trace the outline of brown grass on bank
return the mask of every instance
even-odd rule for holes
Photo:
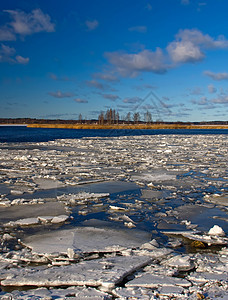
[[[173,123],[175,124],[133,124],[135,125],[129,124],[116,124],[110,125],[88,124],[28,124],[27,127],[34,128],[52,128],[73,129],[228,129],[228,125],[191,125],[177,124]]]

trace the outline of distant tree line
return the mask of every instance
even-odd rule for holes
[[[100,113],[97,119],[84,119],[81,113],[79,114],[77,119],[72,120],[56,119],[47,119],[25,118],[0,118],[0,124],[98,124],[102,125],[109,124],[149,124],[156,123],[171,124],[176,123],[174,124],[201,125],[228,125],[228,121],[213,121],[191,122],[182,122],[178,121],[174,122],[164,122],[160,120],[152,121],[152,115],[148,110],[144,113],[134,112],[135,113],[129,112],[124,115],[120,117],[119,113],[114,109],[109,109],[105,112],[100,112]]]
[[[120,117],[119,113],[114,109],[107,109],[107,111],[105,112],[101,112],[98,117],[98,124],[100,125],[107,124],[111,125],[112,124],[127,123],[132,124],[146,123],[150,124],[153,122],[152,119],[152,114],[148,111],[145,112],[142,120],[139,112],[135,112],[133,113],[129,112],[124,116]]]

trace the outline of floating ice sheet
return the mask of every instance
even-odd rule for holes
[[[147,232],[142,231],[133,229],[123,230],[125,229],[104,228],[100,228],[92,227],[86,226],[88,227],[80,227],[64,230],[56,230],[48,233],[38,234],[26,237],[23,241],[24,244],[35,252],[44,254],[47,253],[49,254],[57,252],[66,254],[68,249],[73,249],[76,253],[89,252],[108,252],[119,251],[128,248],[132,248],[139,247],[143,243],[150,240],[151,234]]]
[[[47,203],[40,204],[28,205],[24,205],[5,207],[0,207],[0,221],[6,223],[12,221],[17,221],[18,219],[31,218],[36,218],[40,216],[46,215],[47,213],[51,216],[55,216],[63,214],[69,214],[67,213],[66,212],[65,207],[62,203],[58,202],[45,202]]]
[[[62,289],[54,289],[40,288],[24,291],[16,291],[9,293],[0,292],[0,295],[1,299],[15,299],[25,300],[34,299],[38,300],[51,299],[64,299],[97,300],[110,300],[112,299],[111,295],[90,287],[84,288],[86,287],[68,287],[70,288]]]
[[[144,273],[140,276],[135,278],[127,283],[126,282],[126,287],[137,287],[156,288],[160,286],[171,286],[176,285],[174,286],[190,287],[191,285],[191,283],[185,279],[173,277],[169,277],[164,275],[154,275],[150,273]]]
[[[0,283],[4,286],[41,286],[45,287],[58,286],[102,286],[107,289],[114,288],[115,285],[119,283],[128,275],[150,263],[151,259],[152,258],[135,256],[131,256],[127,257],[116,257],[91,261],[86,261],[76,264],[66,266],[54,267],[42,270],[38,270],[34,268],[26,269],[25,272],[19,272],[16,274],[8,275],[6,279]]]
[[[216,195],[207,195],[204,197],[205,201],[211,202],[218,205],[224,206],[228,206],[228,195],[224,194],[225,195],[214,194]]]
[[[137,175],[132,175],[131,178],[134,181],[150,182],[154,182],[169,181],[176,180],[176,176],[175,174],[171,174],[166,172],[160,172],[162,173],[157,172],[153,173],[154,172],[150,173],[144,173]]]
[[[33,238],[28,237],[22,238],[25,243],[34,243],[33,251],[24,248],[18,243],[19,231],[15,228],[1,228],[0,276],[10,285],[16,282],[20,284],[64,284],[86,284],[95,283],[107,288],[116,284],[124,272],[124,268],[130,272],[129,265],[142,266],[138,261],[130,261],[132,254],[142,260],[146,256],[153,260],[153,264],[148,265],[143,271],[138,269],[135,278],[145,285],[147,279],[140,276],[155,276],[154,280],[160,278],[160,282],[154,290],[140,286],[117,288],[112,292],[121,299],[133,298],[138,299],[151,299],[174,297],[178,299],[194,300],[202,296],[218,299],[227,297],[227,249],[214,254],[202,255],[198,253],[181,255],[161,245],[165,243],[160,230],[166,228],[183,231],[178,233],[195,241],[199,241],[203,244],[226,244],[228,238],[206,234],[215,223],[227,234],[227,191],[227,135],[168,135],[150,136],[65,139],[45,143],[0,145],[0,219],[3,225],[10,221],[39,219],[41,231],[47,223],[49,229],[55,230],[59,225],[51,225],[53,219],[60,221],[65,220],[64,216],[56,218],[56,216],[69,215],[69,206],[76,206],[72,208],[76,223],[88,218],[81,230],[67,229],[55,232],[34,234]],[[132,230],[120,230],[114,227],[99,226],[90,220],[96,216],[112,220],[112,224],[122,223],[129,227],[134,225],[139,228],[150,227],[152,235],[138,234]],[[118,264],[107,262],[101,268],[99,257],[104,250],[103,256],[124,254]],[[50,289],[48,297],[66,297],[62,289]],[[192,270],[193,262],[196,270],[184,279],[176,278],[181,270]],[[84,292],[91,289],[82,287],[80,293],[68,290],[72,297],[83,297]],[[174,235],[168,245],[173,247],[180,245],[178,237]],[[26,300],[30,296],[24,292],[15,292],[11,294]],[[108,193],[110,197],[102,198],[88,196],[92,193]],[[20,227],[20,233],[35,232],[36,228],[28,229]],[[161,246],[150,243],[151,235],[158,240]],[[189,231],[185,229],[193,229],[198,225],[205,232]],[[39,294],[44,296],[47,291],[34,289]],[[33,263],[44,264],[37,267],[24,265]],[[79,199],[74,195],[87,192]],[[4,234],[6,229],[14,239]],[[136,183],[143,186],[140,193]],[[36,199],[45,202],[35,205]],[[193,286],[182,286],[189,281]],[[90,294],[95,298],[94,288]],[[162,285],[162,280],[170,285]],[[65,264],[69,266],[52,267]],[[64,204],[68,206],[66,214]],[[130,277],[125,279],[130,283]],[[50,203],[48,198],[53,198]]]

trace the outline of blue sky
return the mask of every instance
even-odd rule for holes
[[[228,22],[227,18],[228,0],[130,0],[117,0],[113,1],[103,0],[47,0],[19,0],[1,0],[0,5],[0,118],[14,118],[29,117],[33,118],[66,119],[77,119],[80,112],[84,118],[96,118],[100,112],[112,108],[118,111],[122,118],[129,112],[139,112],[142,120],[145,112],[150,110],[153,120],[161,119],[165,121],[197,121],[228,120]]]

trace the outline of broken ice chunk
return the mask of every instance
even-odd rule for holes
[[[118,206],[111,205],[109,206],[111,210],[124,211],[126,211],[126,209],[122,207]]]
[[[154,275],[150,273],[143,273],[141,276],[137,277],[130,281],[125,284],[127,288],[128,287],[139,287],[156,288],[160,286],[170,286],[176,285],[174,286],[190,287],[191,285],[191,283],[185,279],[173,277],[169,277],[164,275]]]
[[[14,195],[20,195],[24,194],[24,192],[20,190],[11,190],[11,194]]]
[[[167,260],[162,262],[162,264],[171,267],[176,268],[180,271],[188,271],[194,268],[195,266],[190,256],[186,255],[176,255]]]
[[[109,197],[110,194],[108,193],[93,193],[85,192],[81,192],[77,194],[64,194],[60,196],[57,196],[57,199],[60,201],[64,201],[70,205],[73,205],[82,204],[88,201],[89,200],[95,200],[97,199]]]
[[[64,186],[64,183],[59,181],[60,180],[55,180],[47,178],[34,178],[34,182],[38,185],[40,189],[51,189],[56,188],[56,189]]]
[[[169,239],[166,245],[167,247],[176,248],[181,247],[182,245],[182,241],[178,239],[170,238]]]
[[[64,222],[69,219],[69,216],[65,215],[61,215],[53,217],[53,220],[52,218],[51,223],[56,224],[56,223],[60,223]]]
[[[159,246],[159,245],[157,241],[155,240],[157,239],[153,239],[152,241],[145,243],[141,245],[140,249],[153,250],[160,247]]]
[[[124,222],[124,225],[129,228],[133,228],[137,226],[131,222]]]
[[[217,205],[226,206],[228,206],[228,195],[226,194],[222,195],[216,194],[212,195],[205,195],[204,198],[205,201],[211,202]]]
[[[171,297],[179,296],[184,293],[184,289],[181,287],[173,285],[169,286],[164,286],[160,288],[159,289],[159,294],[160,294],[164,296],[166,295],[170,297],[173,296]]]
[[[68,287],[70,288],[60,289],[55,289],[53,288],[49,290],[46,288],[40,288],[24,291],[20,291],[14,290],[14,291],[10,293],[6,293],[2,292],[0,294],[1,299],[6,299],[4,300],[13,299],[27,300],[30,299],[42,300],[61,299],[69,299],[92,300],[111,300],[112,298],[109,294],[105,293],[94,288],[88,287]]]
[[[157,171],[152,174],[150,173],[143,173],[138,175],[134,175],[131,177],[133,181],[139,181],[151,183],[152,182],[176,180],[176,175],[168,173],[163,171],[159,172]]]
[[[225,233],[221,227],[217,225],[215,225],[209,230],[208,234],[214,236],[225,236]]]
[[[39,216],[38,219],[43,223],[47,223],[52,221],[53,217],[54,216]]]
[[[143,243],[150,240],[150,233],[138,230],[132,229],[117,229],[105,227],[106,228],[98,228],[86,226],[87,227],[78,227],[73,229],[63,230],[59,230],[41,234],[32,235],[24,238],[23,242],[27,247],[31,248],[34,252],[43,254],[48,253],[50,254],[56,252],[67,254],[68,248],[72,249],[78,253],[83,252],[87,253],[96,252],[110,252],[119,251],[127,248],[131,248],[139,247]]]
[[[7,199],[4,199],[0,201],[0,206],[7,206],[7,207],[11,205],[11,201]]]
[[[195,241],[199,241],[203,243],[205,243],[210,246],[213,245],[227,245],[228,243],[228,238],[219,236],[202,234],[198,231],[163,231],[162,233],[169,235],[181,235],[191,240]]]
[[[137,288],[125,288],[119,287],[111,291],[117,297],[117,299],[131,299],[140,300],[138,299],[149,300],[154,300],[158,297],[153,297],[153,292],[151,289],[143,288],[135,287]]]
[[[16,226],[30,226],[39,224],[40,222],[38,218],[26,218],[24,219],[20,219],[16,221],[10,221],[9,223],[5,224],[5,226],[9,227],[13,226],[11,227]]]
[[[53,267],[46,269],[27,268],[25,273],[17,272],[11,276],[9,276],[0,283],[4,286],[36,286],[40,287],[69,286],[102,286],[105,290],[113,289],[115,285],[121,282],[126,276],[147,265],[151,262],[151,258],[147,257],[132,256],[124,257],[118,256],[116,257],[87,261],[85,261],[75,264],[65,266]],[[104,269],[104,266],[108,266],[109,267]]]

